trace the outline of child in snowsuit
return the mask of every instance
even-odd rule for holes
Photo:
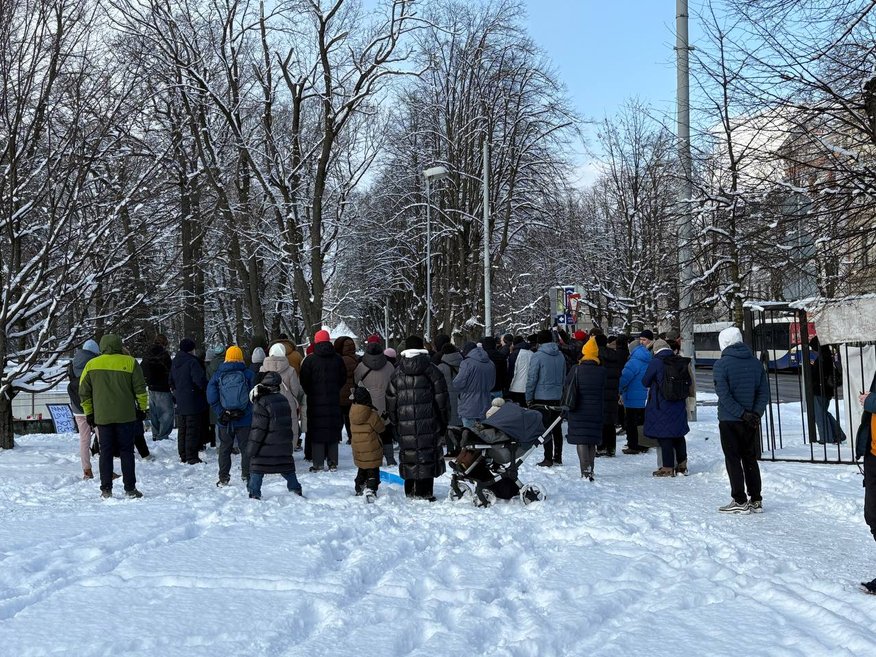
[[[370,394],[366,388],[360,385],[354,391],[354,402],[350,410],[351,440],[354,462],[358,469],[355,481],[356,496],[365,494],[369,503],[375,498],[379,484],[379,470],[383,457],[383,446],[379,437],[385,428],[384,423],[377,411],[373,406]]]
[[[247,447],[250,458],[250,473],[248,483],[249,497],[253,499],[261,499],[261,487],[264,475],[274,473],[281,474],[286,481],[288,490],[302,496],[302,488],[296,477],[293,455],[295,440],[292,415],[289,403],[280,390],[281,380],[279,373],[267,371],[262,380],[251,392],[250,397],[253,403],[252,420]]]

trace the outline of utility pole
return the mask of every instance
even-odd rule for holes
[[[431,318],[432,312],[431,301],[431,211],[430,176],[425,175],[426,199],[426,281],[426,317],[425,340],[431,342]]]
[[[493,336],[492,318],[490,241],[490,219],[489,186],[490,168],[488,139],[486,134],[483,145],[483,218],[484,230],[483,247],[484,269],[484,304],[485,326],[485,336]]]
[[[689,68],[688,15],[688,0],[676,0],[676,45],[677,69],[677,126],[678,156],[682,179],[679,186],[678,197],[678,259],[680,275],[679,288],[679,317],[682,353],[691,359],[692,367],[695,363],[694,325],[691,307],[693,299],[692,282],[693,267],[691,242],[692,236],[691,200],[692,194],[692,169],[690,135]],[[696,422],[696,407],[689,418]]]

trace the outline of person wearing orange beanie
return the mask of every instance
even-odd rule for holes
[[[252,421],[252,404],[249,398],[249,394],[255,384],[255,375],[244,362],[242,349],[233,344],[225,351],[225,359],[210,379],[207,388],[207,400],[218,418],[219,438],[219,479],[216,486],[227,486],[230,482],[231,456],[235,440],[237,441],[241,457],[241,475],[243,480],[248,482],[250,461],[247,442]]]
[[[567,443],[575,445],[579,460],[581,477],[594,481],[594,466],[597,446],[602,443],[602,432],[606,370],[599,366],[598,347],[595,340],[592,336],[582,348],[582,360],[569,372],[565,383],[566,387],[575,386],[577,390],[574,407],[568,409],[567,419],[568,423]]]

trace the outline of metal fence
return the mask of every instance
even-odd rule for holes
[[[767,371],[770,391],[769,403],[761,425],[761,459],[777,461],[800,461],[818,463],[851,464],[855,462],[854,445],[855,426],[850,426],[859,414],[856,407],[858,390],[849,390],[850,386],[864,381],[865,354],[876,348],[876,342],[829,345],[809,344],[816,335],[805,310],[776,303],[752,306],[745,311],[745,336]]]

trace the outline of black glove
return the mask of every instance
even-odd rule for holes
[[[231,415],[228,410],[224,410],[221,414],[218,419],[219,423],[223,425],[227,425],[231,423]]]
[[[136,418],[138,421],[142,421],[146,420],[147,416],[147,412],[143,411],[138,408],[136,411]]]
[[[89,414],[87,415],[86,416],[86,421],[89,426],[93,429],[96,425],[95,426],[95,421],[94,414]]]
[[[752,428],[756,428],[760,426],[760,416],[757,414],[750,411],[745,411],[742,416],[742,420],[748,427]]]

